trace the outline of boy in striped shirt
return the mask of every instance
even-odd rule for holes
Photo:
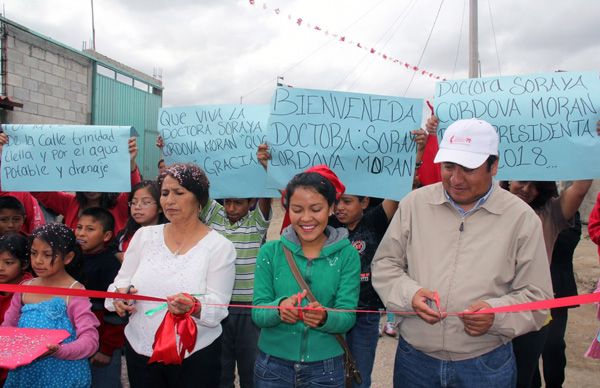
[[[271,217],[271,198],[254,199],[234,198],[225,198],[222,205],[212,199],[201,212],[200,217],[204,223],[230,240],[235,246],[237,255],[236,262],[236,275],[231,304],[242,305],[251,305],[253,300],[254,276],[257,255],[265,237]],[[230,307],[228,317],[222,322],[223,330],[221,358],[222,362],[221,387],[234,387],[236,361],[241,388],[253,387],[253,376],[259,330],[252,321],[250,308]]]

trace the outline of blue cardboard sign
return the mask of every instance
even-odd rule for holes
[[[259,145],[265,142],[266,125],[269,111],[268,105],[211,105],[207,106],[174,107],[161,109],[159,113],[158,130],[164,141],[163,152],[167,165],[174,163],[196,163],[206,172],[210,182],[210,197],[215,198],[248,198],[275,197],[279,195],[278,191],[265,189],[266,172],[257,160],[256,153]]]
[[[268,164],[269,186],[282,189],[293,176],[314,165],[326,164],[338,175],[346,187],[346,192],[350,194],[395,199],[400,199],[411,190],[415,165],[416,145],[410,131],[420,128],[423,102],[418,99],[329,91],[278,87],[272,99],[267,138],[272,158]]]
[[[435,111],[440,120],[439,137],[452,122],[460,119],[476,117],[487,121],[495,127],[499,134],[500,140],[498,180],[574,180],[596,178],[600,177],[600,138],[595,131],[600,115],[600,85],[599,72],[557,72],[550,73],[504,77],[496,77],[437,82],[435,92]]]
[[[130,157],[128,149],[128,141],[131,131],[131,126],[55,125],[2,125],[3,131],[8,135],[9,143],[2,148],[2,189],[8,191],[81,191],[104,192],[127,192],[131,190],[130,171]]]

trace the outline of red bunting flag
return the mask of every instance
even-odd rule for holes
[[[425,70],[421,71],[417,66],[413,66],[396,59],[395,59],[384,53],[379,52],[374,48],[370,48],[364,47],[361,43],[357,43],[355,47],[368,51],[372,54],[377,53],[377,55],[385,60],[391,60],[400,65],[404,65],[407,70],[418,72],[423,76],[427,76],[431,78],[447,80],[445,78]],[[346,39],[346,36],[330,32],[328,29],[322,29],[324,28],[315,24],[313,29],[311,23],[305,22],[303,18],[299,17],[294,17],[290,14],[288,14],[288,20],[293,21],[300,27],[304,22],[304,25],[311,30],[321,32],[328,36],[330,35],[337,39],[339,36],[339,42],[347,43],[353,46],[355,41]],[[281,11],[280,8],[275,8],[274,13],[278,15]],[[266,3],[263,3],[262,10],[266,10],[268,7]],[[255,5],[255,0],[249,0],[249,5]]]

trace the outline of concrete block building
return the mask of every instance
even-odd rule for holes
[[[138,161],[142,175],[150,179],[156,177],[159,152],[154,145],[157,132],[158,111],[162,105],[163,86],[161,81],[91,50],[79,51],[33,31],[8,19],[0,17],[0,123],[42,124],[132,125],[139,134],[138,141],[139,152]]]

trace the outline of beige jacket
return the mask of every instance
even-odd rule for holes
[[[516,196],[495,185],[489,198],[481,207],[462,219],[444,195],[442,184],[438,183],[414,191],[402,200],[376,253],[372,265],[373,286],[389,310],[412,311],[412,297],[422,287],[439,292],[443,311],[460,313],[475,301],[483,300],[494,307],[552,298],[553,293],[540,219],[528,205]],[[548,310],[542,311],[497,314],[489,331],[484,335],[475,337],[467,335],[462,322],[457,316],[449,316],[440,323],[431,325],[415,316],[408,316],[400,320],[400,335],[416,349],[438,359],[449,360],[470,359],[486,353],[520,335],[541,328],[548,314]]]

